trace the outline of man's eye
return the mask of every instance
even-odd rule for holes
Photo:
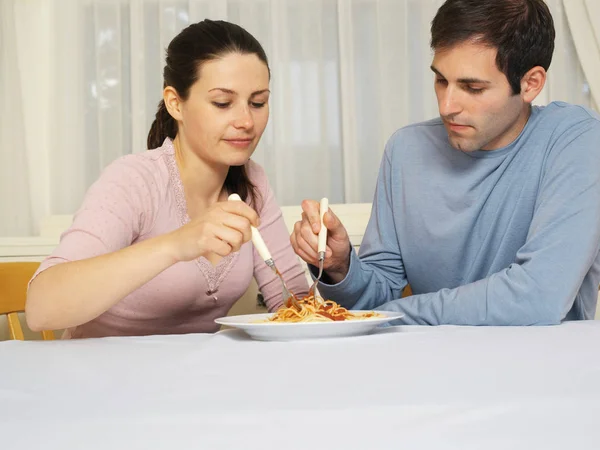
[[[482,88],[475,88],[468,86],[467,85],[466,90],[470,93],[475,94],[479,94],[483,92],[485,90]]]

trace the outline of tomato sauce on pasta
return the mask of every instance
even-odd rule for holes
[[[383,315],[373,311],[357,312],[352,312],[343,307],[331,300],[324,300],[319,297],[309,296],[301,299],[297,299],[298,308],[292,303],[291,298],[287,300],[286,305],[282,307],[264,322],[285,322],[289,323],[300,322],[331,322],[353,320],[359,320],[384,317]]]

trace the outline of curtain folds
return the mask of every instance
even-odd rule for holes
[[[35,235],[40,219],[48,214],[71,214],[78,208],[84,193],[106,165],[123,154],[145,150],[146,135],[161,97],[165,50],[170,40],[184,27],[203,18],[224,19],[243,25],[263,44],[270,60],[272,74],[271,119],[253,159],[264,166],[281,205],[298,204],[302,199],[328,197],[331,202],[371,202],[384,143],[397,128],[438,115],[430,69],[429,26],[441,0],[0,0],[0,93],[0,218],[0,236]],[[547,85],[537,103],[559,100],[591,105],[593,96],[598,104],[598,63],[598,3],[593,0],[548,0],[557,28],[557,46]]]

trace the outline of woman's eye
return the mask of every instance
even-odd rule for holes
[[[231,104],[228,102],[223,103],[219,102],[212,102],[213,105],[219,108],[223,108],[222,109],[226,108]]]
[[[255,108],[261,108],[265,106],[266,102],[251,102],[251,106]]]

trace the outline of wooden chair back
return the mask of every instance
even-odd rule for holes
[[[28,283],[31,278],[39,266],[39,262],[2,262],[0,265],[0,315],[7,315],[7,320],[10,339],[17,340],[24,340],[23,330],[20,323],[18,313],[25,311],[26,296]],[[42,331],[42,336],[44,340],[54,340],[54,333],[51,331]]]

